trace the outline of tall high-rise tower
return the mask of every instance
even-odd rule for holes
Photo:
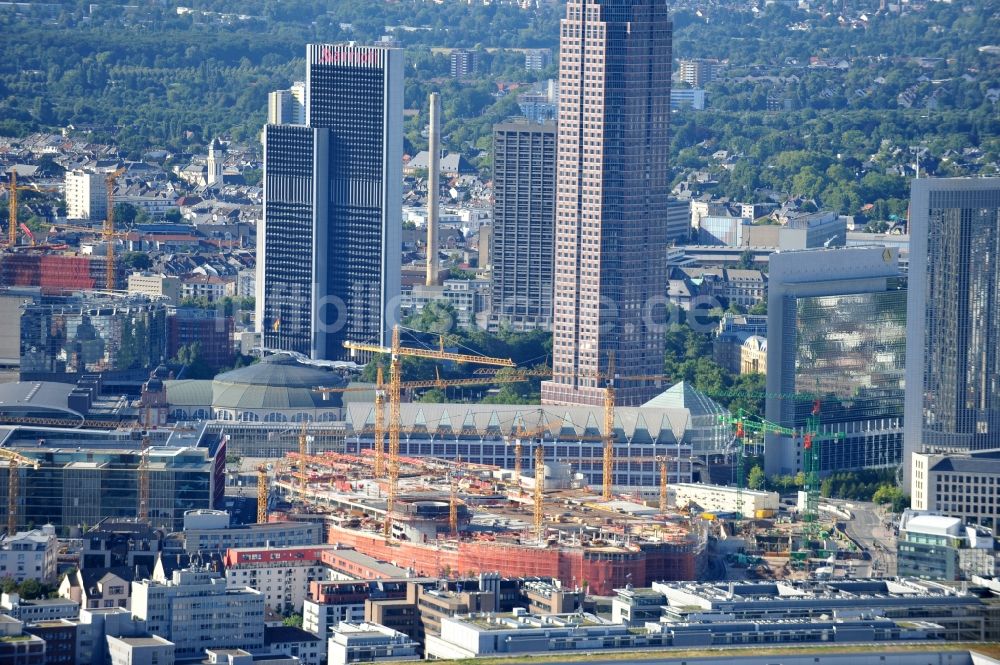
[[[963,450],[1000,447],[1000,259],[1000,178],[955,178],[947,179],[916,179],[912,181],[910,212],[909,288],[907,306],[907,349],[904,426],[904,473],[909,484],[911,454],[925,446]]]
[[[306,125],[267,125],[264,132],[264,219],[262,232],[258,234],[257,324],[265,347],[296,351],[317,359],[338,359],[346,355],[341,342],[349,340],[387,344],[392,315],[400,290],[402,126],[403,71],[401,51],[388,48],[317,44],[307,45]]]
[[[672,28],[665,0],[568,0],[566,17],[561,23],[553,338],[553,379],[542,385],[542,402],[553,404],[602,404],[609,359],[614,358],[615,373],[622,377],[663,374],[664,330],[654,324],[658,313],[662,315],[667,283],[665,260],[669,184],[668,139]],[[658,389],[652,381],[616,380],[616,395],[620,405],[639,404],[653,396]]]
[[[493,126],[493,145],[494,211],[491,258],[492,262],[492,306],[491,325],[504,325],[516,330],[551,329],[553,285],[554,224],[556,157],[556,127],[554,123],[507,122]]]

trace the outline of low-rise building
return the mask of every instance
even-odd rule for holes
[[[327,659],[327,640],[317,636],[300,628],[285,626],[265,627],[265,647],[267,652],[271,654],[298,658],[302,665],[323,665]]]
[[[162,297],[175,304],[180,300],[180,281],[179,277],[151,273],[135,272],[129,275],[127,283],[128,294],[143,294],[153,297]]]
[[[740,352],[740,374],[766,374],[767,368],[767,339],[756,335],[751,336],[742,344]]]
[[[107,637],[108,651],[111,665],[173,665],[175,646],[172,642],[154,635],[147,637]]]
[[[706,512],[719,513],[732,513],[741,512],[746,517],[770,517],[777,513],[779,506],[779,493],[744,489],[740,490],[735,487],[695,483],[677,483],[670,486],[676,507],[694,505]]]
[[[351,623],[343,622],[336,627],[328,643],[328,665],[346,665],[350,663],[419,660],[418,643],[402,633],[380,625],[367,623]]]
[[[26,624],[24,631],[45,641],[46,664],[73,663],[79,662],[77,651],[77,630],[78,626],[77,622],[66,619],[55,619]]]
[[[44,640],[34,635],[24,632],[24,622],[0,613],[0,663],[15,665],[43,665],[47,663],[45,655],[46,645]]]
[[[347,580],[339,581],[314,582],[310,584],[309,597],[304,603],[303,614],[303,628],[325,640],[329,637],[329,631],[340,622],[356,623],[366,621],[374,623],[383,623],[366,617],[366,608],[369,603],[391,601],[406,600],[408,593],[409,580],[390,580],[370,581]]]
[[[58,591],[60,597],[76,603],[83,609],[89,609],[130,608],[130,587],[134,574],[134,569],[126,567],[110,568],[99,568],[91,567],[77,570],[66,575],[61,582]]]
[[[321,560],[321,553],[327,549],[334,549],[333,545],[319,546],[274,548],[234,548],[227,550],[223,559],[227,583],[232,588],[252,587],[264,594],[266,608],[281,614],[300,613],[312,582],[330,579],[330,571]]]
[[[190,555],[202,552],[223,552],[229,549],[244,548],[263,548],[269,546],[277,548],[312,546],[321,544],[323,540],[323,525],[315,522],[274,522],[234,526],[230,526],[230,514],[220,510],[197,510],[185,512],[183,533],[185,540],[185,549]]]
[[[908,510],[901,516],[897,544],[897,571],[899,575],[924,579],[955,581],[972,579],[973,576],[994,577],[997,571],[997,552],[993,533],[983,527],[963,524],[960,518],[919,512]]]
[[[4,536],[0,541],[0,577],[9,577],[20,583],[30,579],[45,583],[55,582],[57,566],[58,542],[53,529],[48,529],[19,532],[11,536]]]
[[[28,623],[61,619],[74,619],[78,617],[81,605],[71,600],[62,598],[46,598],[31,600],[22,599],[17,593],[3,593],[0,597],[0,612],[19,620]]]

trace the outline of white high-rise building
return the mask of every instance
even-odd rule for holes
[[[107,214],[107,190],[104,174],[77,170],[65,172],[65,192],[67,207],[67,218],[72,219],[103,220]]]
[[[171,580],[165,583],[148,580],[132,582],[132,612],[135,618],[146,621],[148,631],[174,643],[177,658],[192,658],[202,655],[208,648],[229,648],[256,649],[264,646],[264,595],[254,589],[227,588],[226,579],[213,572],[204,570],[175,570]]]
[[[273,91],[268,95],[268,124],[284,124],[305,125],[306,87],[304,82],[294,82],[290,89]]]

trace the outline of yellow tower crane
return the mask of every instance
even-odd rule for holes
[[[258,504],[257,509],[257,523],[262,524],[268,522],[268,482],[266,465],[262,464],[257,467],[257,500]]]
[[[119,177],[126,171],[123,166],[106,176],[107,202],[107,212],[102,235],[106,243],[106,290],[114,290],[116,286],[116,273],[114,243],[116,236],[114,213],[114,187]]]
[[[305,465],[305,461],[308,455],[308,447],[307,422],[303,421],[300,433],[298,439],[300,460],[299,467],[299,484],[300,496],[304,502],[307,486],[307,477]]]
[[[384,443],[385,435],[385,398],[386,394],[383,369],[378,367],[375,387],[374,416],[374,437],[373,448],[375,460],[375,478],[385,477]],[[440,388],[486,385],[498,383],[514,383],[524,381],[524,377],[519,374],[511,375],[487,376],[453,379],[443,379],[439,376],[433,380],[400,382],[400,389]],[[314,391],[326,394],[335,393],[366,392],[371,388],[363,387],[316,387]]]
[[[20,475],[19,470],[20,466],[27,466],[37,470],[40,466],[38,461],[8,449],[0,449],[0,458],[7,460],[9,471],[8,494],[8,517],[7,532],[8,536],[16,534],[18,523],[18,509],[20,482]]]
[[[384,534],[387,538],[391,536],[391,515],[394,508],[398,486],[399,460],[399,445],[401,425],[401,358],[404,356],[460,362],[496,365],[506,367],[515,367],[514,362],[510,359],[502,359],[476,355],[454,353],[445,351],[443,338],[440,338],[440,349],[414,348],[402,347],[400,340],[400,328],[397,324],[393,329],[391,347],[345,341],[343,346],[352,351],[360,351],[390,354],[389,408],[389,456],[388,491],[386,515],[384,523]]]
[[[544,467],[544,446],[540,444],[535,448],[535,480],[534,495],[533,518],[534,532],[537,539],[541,541],[543,534],[543,501],[544,479],[545,474]]]
[[[9,211],[8,244],[10,248],[14,248],[17,243],[17,230],[19,225],[18,210],[18,192],[23,190],[39,192],[54,192],[59,190],[51,188],[42,189],[32,185],[17,185],[17,172],[13,169],[9,171],[9,181],[8,185],[9,193]]]
[[[138,467],[138,521],[148,521],[150,514],[150,495],[151,497],[149,470],[149,447],[150,441],[149,430],[151,426],[151,419],[150,408],[147,404],[145,411],[145,419],[144,423],[145,429],[142,434],[140,460]]]

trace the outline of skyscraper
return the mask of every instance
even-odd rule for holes
[[[315,44],[307,46],[306,125],[267,125],[264,131],[264,222],[258,237],[257,322],[265,347],[299,352],[316,359],[337,359],[346,355],[341,345],[345,339],[387,344],[390,321],[400,290],[402,119],[403,76],[401,51],[388,48]]]
[[[903,386],[906,351],[906,285],[899,268],[897,248],[861,247],[780,252],[771,255],[768,286],[767,385],[766,418],[787,428],[802,429],[818,399],[822,434],[842,433],[843,438],[821,447],[820,471],[894,466],[900,462],[902,442]],[[770,434],[765,443],[765,471],[770,475],[793,474],[803,469],[803,442]],[[777,397],[795,394],[798,399]]]
[[[949,179],[916,179],[912,182],[910,212],[910,286],[908,303],[906,395],[905,399],[904,472],[909,483],[910,455],[925,446],[964,450],[1000,447],[1000,240],[1000,178],[957,178]]]
[[[542,402],[553,404],[602,404],[609,359],[614,358],[615,373],[622,377],[662,375],[665,331],[652,324],[666,296],[666,224],[669,192],[668,147],[672,27],[665,0],[568,0],[566,18],[561,21],[553,340],[553,379],[542,384]],[[619,404],[641,404],[659,390],[652,381],[616,380],[616,393]]]
[[[492,244],[492,307],[491,324],[509,326],[514,330],[550,329],[552,316],[556,142],[556,128],[554,123],[541,124],[522,122],[513,122],[494,125],[494,220]]]

